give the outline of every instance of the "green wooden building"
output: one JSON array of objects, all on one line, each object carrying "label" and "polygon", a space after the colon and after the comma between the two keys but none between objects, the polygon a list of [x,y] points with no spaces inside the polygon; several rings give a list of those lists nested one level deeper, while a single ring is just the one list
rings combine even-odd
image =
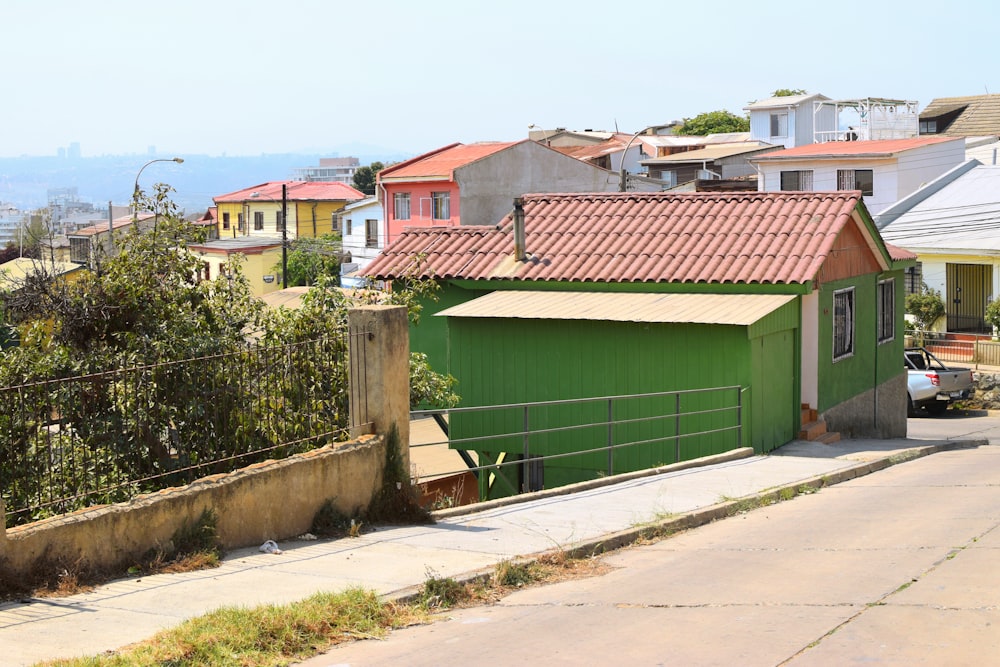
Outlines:
[{"label": "green wooden building", "polygon": [[[763,453],[814,430],[802,422],[814,420],[846,437],[903,437],[906,429],[906,381],[902,363],[903,271],[916,259],[910,253],[882,243],[858,192],[654,193],[528,195],[515,201],[513,212],[497,225],[406,230],[366,271],[371,277],[387,280],[408,276],[436,279],[441,287],[438,301],[426,304],[420,325],[411,330],[411,349],[428,353],[433,368],[454,374],[465,407],[736,386],[739,396],[713,393],[685,396],[685,410],[708,413],[685,421],[684,429],[720,429],[718,434],[679,441],[655,437],[678,427],[675,420],[626,424],[613,433],[557,433],[531,439],[530,457],[578,451],[605,440],[651,442],[615,451],[613,462],[603,452],[543,461],[537,471],[547,487],[724,451],[743,444]],[[458,438],[518,430],[519,414],[453,415],[452,436]],[[594,424],[608,419],[606,406],[576,402],[534,417],[533,429],[568,420]],[[482,463],[525,456],[520,437],[476,446]],[[658,397],[615,408],[623,412],[672,414],[675,397]],[[503,494],[519,484],[527,467],[511,469],[503,485],[480,480],[483,496]],[[731,411],[708,412],[721,402],[740,405],[739,437],[725,427],[734,418]]]}]

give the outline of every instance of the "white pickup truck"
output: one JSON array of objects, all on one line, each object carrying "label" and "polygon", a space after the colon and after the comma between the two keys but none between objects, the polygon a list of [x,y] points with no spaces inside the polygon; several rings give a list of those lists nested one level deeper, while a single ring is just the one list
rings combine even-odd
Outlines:
[{"label": "white pickup truck", "polygon": [[908,372],[908,416],[915,416],[922,409],[931,414],[942,414],[952,402],[968,398],[974,393],[972,370],[946,366],[931,353],[924,348],[905,348],[905,366]]}]

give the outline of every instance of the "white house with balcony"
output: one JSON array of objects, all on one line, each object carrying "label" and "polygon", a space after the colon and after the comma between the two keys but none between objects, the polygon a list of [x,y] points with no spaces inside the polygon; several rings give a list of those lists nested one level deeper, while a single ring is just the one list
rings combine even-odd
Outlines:
[{"label": "white house with balcony", "polygon": [[751,139],[789,148],[815,143],[835,141],[858,141],[904,139],[918,136],[919,120],[916,101],[888,98],[865,97],[835,100],[820,94],[804,94],[800,95],[773,97],[751,103],[743,109],[749,112]]},{"label": "white house with balcony", "polygon": [[341,264],[341,287],[357,287],[363,285],[364,279],[356,278],[353,274],[368,265],[379,253],[385,245],[385,235],[383,207],[376,197],[369,197],[359,201],[347,204],[340,214],[343,253],[350,256]]}]

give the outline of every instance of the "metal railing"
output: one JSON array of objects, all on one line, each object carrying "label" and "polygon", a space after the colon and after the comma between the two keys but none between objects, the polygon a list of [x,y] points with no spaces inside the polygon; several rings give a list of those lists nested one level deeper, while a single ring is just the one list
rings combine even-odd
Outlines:
[{"label": "metal railing", "polygon": [[[349,370],[347,352],[350,338],[346,332],[326,338],[275,346],[249,345],[237,350],[197,358],[0,388],[0,490],[5,501],[8,527],[92,505],[127,500],[135,495],[189,482],[207,475],[228,472],[265,459],[277,459],[345,438],[352,424],[349,413],[348,372],[364,372],[363,367]],[[362,350],[368,334],[356,332]]]},{"label": "metal railing", "polygon": [[[481,490],[487,490],[500,478],[513,493],[537,490],[545,484],[540,475],[546,462],[563,461],[593,477],[670,463],[741,447],[743,437],[743,393],[747,388],[730,386],[716,388],[486,406],[414,411],[410,418],[436,417],[449,439],[411,445],[411,449],[446,444],[453,449],[489,452],[492,460],[486,463],[465,457],[467,468],[435,473],[436,477],[472,472],[478,477],[488,474],[491,480],[480,484]],[[514,484],[502,473],[517,470],[518,484]],[[632,455],[625,461],[617,461],[628,449]],[[490,430],[490,426],[501,426],[500,430]],[[463,424],[463,418],[475,418]]]},{"label": "metal railing", "polygon": [[990,335],[970,333],[951,333],[916,330],[907,330],[905,334],[905,347],[924,346],[942,361],[960,363],[970,365],[977,369],[981,367],[1000,368],[1000,342]]}]

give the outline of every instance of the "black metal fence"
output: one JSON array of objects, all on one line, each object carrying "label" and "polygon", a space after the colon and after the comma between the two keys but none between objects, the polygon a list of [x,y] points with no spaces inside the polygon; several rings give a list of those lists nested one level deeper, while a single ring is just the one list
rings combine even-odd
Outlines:
[{"label": "black metal fence", "polygon": [[942,361],[955,362],[971,366],[977,369],[981,367],[1000,368],[1000,342],[991,335],[984,335],[961,333],[949,333],[914,330],[907,330],[905,336],[906,347],[924,346]]},{"label": "black metal fence", "polygon": [[354,337],[362,349],[368,335],[344,333],[333,337],[277,346],[249,345],[241,349],[205,357],[0,388],[0,487],[6,506],[8,527],[92,505],[125,500],[139,494],[190,482],[198,477],[231,471],[262,460],[278,459],[346,438],[350,429],[348,375],[365,369],[349,369],[348,350]]}]

